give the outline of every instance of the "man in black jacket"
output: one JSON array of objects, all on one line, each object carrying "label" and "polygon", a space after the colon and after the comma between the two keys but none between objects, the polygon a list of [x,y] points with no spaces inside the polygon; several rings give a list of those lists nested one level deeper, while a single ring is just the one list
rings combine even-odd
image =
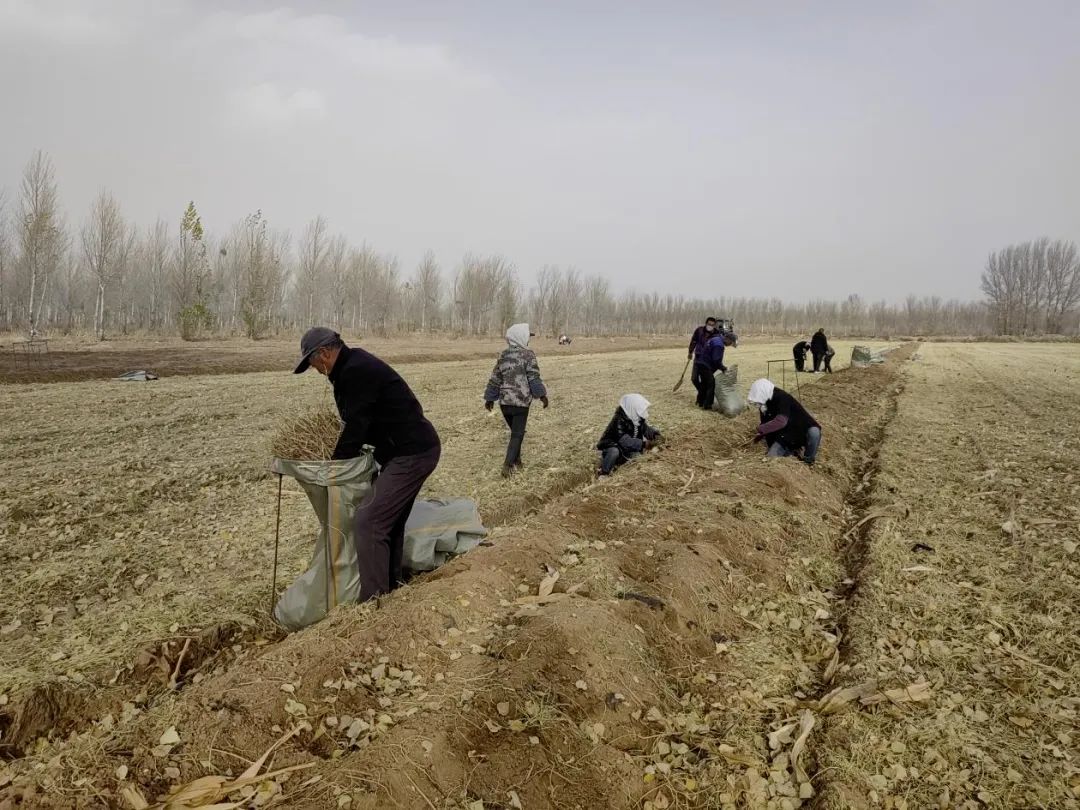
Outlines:
[{"label": "man in black jacket", "polygon": [[697,390],[696,405],[701,408],[709,408],[706,404],[712,379],[712,371],[706,358],[706,347],[710,339],[717,335],[717,319],[710,316],[706,320],[704,325],[696,328],[689,343],[688,350],[688,360],[693,359],[693,368],[690,380]]},{"label": "man in black jacket", "polygon": [[813,358],[813,372],[818,373],[821,369],[821,363],[828,349],[828,345],[827,338],[822,327],[811,337],[811,351]]},{"label": "man in black jacket", "polygon": [[439,437],[407,383],[388,364],[364,350],[346,346],[337,333],[327,327],[313,327],[301,339],[302,358],[293,373],[302,373],[310,366],[329,378],[343,426],[332,459],[347,459],[360,455],[365,444],[374,447],[374,455],[381,468],[370,498],[356,510],[354,535],[361,585],[361,602],[388,592],[400,584],[405,525],[418,493],[439,462],[441,446]]},{"label": "man in black jacket", "polygon": [[815,463],[821,439],[821,429],[819,424],[792,395],[765,379],[759,379],[752,384],[748,396],[749,403],[760,410],[760,423],[756,430],[753,442],[764,440],[768,447],[767,455],[775,457],[800,456],[802,461],[811,466]]}]

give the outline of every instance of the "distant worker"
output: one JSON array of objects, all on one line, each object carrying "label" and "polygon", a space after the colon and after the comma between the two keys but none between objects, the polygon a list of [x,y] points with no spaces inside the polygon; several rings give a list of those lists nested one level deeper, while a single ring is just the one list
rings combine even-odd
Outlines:
[{"label": "distant worker", "polygon": [[301,359],[293,372],[299,374],[312,367],[329,379],[343,427],[331,459],[349,459],[360,455],[365,444],[374,447],[374,458],[382,466],[371,495],[355,512],[355,542],[360,579],[361,602],[390,591],[400,585],[405,526],[415,500],[424,483],[437,466],[441,452],[440,438],[408,385],[388,364],[362,349],[348,347],[337,333],[326,327],[312,327],[301,338]]},{"label": "distant worker", "polygon": [[773,457],[798,456],[802,461],[811,466],[815,463],[822,435],[820,425],[793,396],[766,379],[758,379],[751,386],[748,397],[750,405],[758,408],[760,415],[760,423],[756,430],[753,442],[764,440],[768,447],[767,455]]},{"label": "distant worker", "polygon": [[615,468],[639,456],[650,449],[661,437],[660,431],[648,424],[649,401],[639,394],[625,394],[621,399],[613,417],[600,439],[596,447],[600,454],[600,465],[596,473],[601,476],[609,475]]},{"label": "distant worker", "polygon": [[536,353],[527,347],[531,336],[528,324],[522,323],[511,326],[506,333],[507,347],[499,357],[486,387],[484,397],[486,410],[492,411],[495,403],[499,402],[502,414],[510,431],[510,437],[502,470],[503,477],[509,477],[522,467],[521,450],[531,405],[534,399],[539,399],[546,409],[549,405],[546,388],[541,378]]},{"label": "distant worker", "polygon": [[558,345],[563,346],[567,346],[571,345],[572,341],[570,337],[565,334],[561,334],[558,339]]},{"label": "distant worker", "polygon": [[804,340],[799,340],[793,347],[793,353],[795,368],[796,372],[801,372],[805,371],[805,366],[806,354],[811,348],[811,343]]},{"label": "distant worker", "polygon": [[703,325],[696,328],[690,340],[688,351],[688,359],[693,359],[693,367],[691,381],[697,391],[696,405],[702,409],[708,407],[705,403],[708,393],[713,387],[712,372],[705,356],[706,344],[717,333],[717,322],[715,317],[708,317]]},{"label": "distant worker", "polygon": [[703,360],[708,369],[708,373],[703,384],[705,389],[702,399],[704,409],[711,410],[714,404],[716,384],[715,377],[716,372],[726,373],[727,369],[723,362],[726,347],[733,345],[735,337],[732,333],[725,333],[719,332],[708,340],[703,355]]},{"label": "distant worker", "polygon": [[813,372],[818,373],[821,369],[821,364],[828,349],[828,342],[823,329],[819,329],[811,338],[811,352],[813,356]]},{"label": "distant worker", "polygon": [[832,360],[835,355],[835,351],[831,344],[827,346],[827,348],[823,358],[825,372],[830,374],[834,372],[831,365]]}]

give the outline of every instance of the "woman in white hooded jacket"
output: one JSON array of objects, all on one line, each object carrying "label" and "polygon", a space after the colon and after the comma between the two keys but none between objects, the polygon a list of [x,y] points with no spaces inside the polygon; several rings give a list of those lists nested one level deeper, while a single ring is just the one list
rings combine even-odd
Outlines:
[{"label": "woman in white hooded jacket", "polygon": [[641,394],[625,394],[620,400],[619,406],[597,445],[601,457],[598,475],[608,475],[618,466],[648,450],[660,437],[660,431],[649,425],[647,420],[650,403]]},{"label": "woman in white hooded jacket", "polygon": [[760,423],[756,430],[753,442],[764,440],[768,447],[767,455],[775,457],[798,456],[809,466],[815,463],[822,434],[820,425],[796,398],[767,379],[758,379],[751,386],[748,396],[749,403],[760,411]]}]

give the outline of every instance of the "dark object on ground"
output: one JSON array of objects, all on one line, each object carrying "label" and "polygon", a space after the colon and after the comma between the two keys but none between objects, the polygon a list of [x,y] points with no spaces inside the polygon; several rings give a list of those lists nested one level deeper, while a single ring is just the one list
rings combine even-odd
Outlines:
[{"label": "dark object on ground", "polygon": [[928,552],[932,553],[936,550],[931,546],[920,542],[913,544],[912,549],[913,552]]},{"label": "dark object on ground", "polygon": [[617,598],[633,601],[637,601],[647,606],[652,609],[661,610],[665,607],[665,603],[659,598],[647,595],[640,594],[633,592],[620,592]]},{"label": "dark object on ground", "polygon": [[118,381],[150,381],[159,379],[158,375],[145,370],[136,370],[123,373],[114,379]]}]

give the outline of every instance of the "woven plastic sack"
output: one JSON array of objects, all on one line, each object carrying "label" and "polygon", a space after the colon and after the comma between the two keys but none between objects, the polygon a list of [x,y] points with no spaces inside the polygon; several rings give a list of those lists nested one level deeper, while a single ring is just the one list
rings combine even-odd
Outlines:
[{"label": "woven plastic sack", "polygon": [[738,416],[747,407],[744,399],[737,390],[738,374],[738,365],[733,365],[727,369],[726,374],[719,371],[714,373],[715,387],[715,395],[713,405],[713,409],[731,418]]},{"label": "woven plastic sack", "polygon": [[271,472],[295,478],[304,490],[319,520],[319,531],[308,567],[278,599],[273,614],[275,620],[288,630],[297,630],[321,620],[338,604],[358,601],[360,597],[360,582],[353,535],[355,509],[372,493],[371,481],[377,469],[373,456],[367,453],[353,459],[329,461],[294,461],[273,459]]},{"label": "woven plastic sack", "polygon": [[855,346],[852,351],[851,364],[852,367],[861,368],[866,367],[872,364],[880,364],[885,361],[882,355],[873,351],[869,348],[864,346]]},{"label": "woven plastic sack", "polygon": [[430,499],[416,501],[406,524],[403,554],[403,568],[416,572],[430,571],[442,565],[451,557],[462,554],[477,546],[487,534],[487,529],[482,525],[475,501],[463,498],[443,500]]}]

